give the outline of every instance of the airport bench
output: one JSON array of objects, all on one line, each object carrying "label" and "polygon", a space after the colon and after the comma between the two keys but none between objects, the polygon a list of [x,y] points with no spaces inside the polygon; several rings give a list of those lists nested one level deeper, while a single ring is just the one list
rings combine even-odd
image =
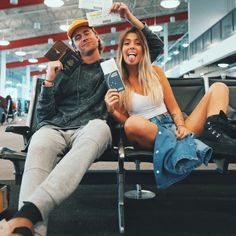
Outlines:
[{"label": "airport bench", "polygon": [[[106,151],[99,161],[109,162],[113,162],[117,163],[117,170],[97,170],[88,171],[81,182],[85,184],[98,183],[117,183],[118,190],[117,195],[118,215],[119,229],[120,233],[124,233],[125,231],[124,211],[125,201],[125,184],[136,184],[136,198],[142,197],[142,190],[140,184],[147,183],[154,184],[154,175],[153,170],[140,170],[140,162],[148,162],[152,163],[152,152],[144,150],[138,150],[126,143],[125,139],[120,139],[122,135],[122,129],[118,128],[113,135],[114,140],[112,148]],[[16,184],[20,184],[22,175],[23,173],[28,143],[32,134],[34,133],[36,127],[35,112],[35,106],[40,89],[42,80],[39,79],[35,80],[34,89],[35,93],[32,96],[32,100],[30,106],[27,123],[25,127],[10,126],[6,128],[6,132],[11,132],[23,135],[24,141],[24,149],[19,152],[3,146],[0,150],[0,158],[12,161],[15,169],[15,180]],[[177,100],[183,112],[188,116],[205,93],[207,88],[206,81],[201,78],[197,78],[193,79],[173,79],[169,80]],[[213,152],[212,162],[215,162],[220,169],[223,175],[227,175],[233,171],[228,171],[229,163],[236,163],[236,153],[233,157],[226,154],[220,154]],[[235,118],[236,114],[236,80],[224,81],[220,80],[229,86],[230,90],[230,105],[229,114],[231,118]],[[136,162],[136,170],[125,170],[124,165],[127,162]],[[209,84],[211,84],[218,81],[209,79]],[[214,169],[213,173],[218,174]]]}]

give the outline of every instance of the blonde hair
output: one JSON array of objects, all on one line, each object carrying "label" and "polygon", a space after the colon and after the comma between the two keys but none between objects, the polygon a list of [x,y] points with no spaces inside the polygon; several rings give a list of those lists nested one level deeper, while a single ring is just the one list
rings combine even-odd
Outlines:
[{"label": "blonde hair", "polygon": [[150,97],[152,102],[158,106],[159,106],[163,98],[163,94],[162,89],[157,72],[154,69],[151,63],[148,46],[147,41],[145,37],[141,31],[134,27],[132,27],[121,35],[118,47],[117,54],[117,63],[123,80],[125,84],[125,89],[120,95],[120,106],[124,108],[126,111],[130,111],[132,107],[131,100],[131,94],[133,90],[129,81],[129,75],[127,67],[123,57],[122,52],[123,44],[125,39],[129,33],[136,33],[141,44],[143,51],[143,55],[139,63],[138,68],[138,80],[139,84],[143,89],[144,95]]}]

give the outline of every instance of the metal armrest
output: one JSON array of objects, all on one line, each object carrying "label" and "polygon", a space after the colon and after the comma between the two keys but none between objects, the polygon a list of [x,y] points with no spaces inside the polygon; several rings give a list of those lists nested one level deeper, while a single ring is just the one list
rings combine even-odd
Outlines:
[{"label": "metal armrest", "polygon": [[24,152],[19,152],[14,150],[7,147],[0,147],[0,158],[3,159],[9,160],[13,162],[16,161],[20,161],[24,162],[26,158],[26,153]]},{"label": "metal armrest", "polygon": [[24,169],[24,165],[26,158],[26,153],[24,152],[19,152],[9,148],[5,147],[1,147],[0,150],[0,158],[5,160],[9,160],[13,163],[14,167],[15,182],[18,186],[21,182],[21,180]]},{"label": "metal armrest", "polygon": [[5,130],[5,132],[11,132],[17,134],[19,134],[27,138],[28,140],[30,137],[30,128],[27,126],[7,126]]}]

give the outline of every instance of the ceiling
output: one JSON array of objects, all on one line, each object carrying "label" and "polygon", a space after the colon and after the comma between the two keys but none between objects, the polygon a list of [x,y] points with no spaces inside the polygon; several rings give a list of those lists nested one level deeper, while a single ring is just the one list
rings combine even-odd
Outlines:
[{"label": "ceiling", "polygon": [[[78,8],[78,0],[64,0],[65,3],[63,7],[57,8],[49,8],[43,4],[43,0],[18,0],[18,5],[13,5],[8,2],[11,0],[1,0],[0,7],[0,39],[4,38],[10,41],[10,45],[6,46],[0,46],[0,50],[7,50],[6,52],[7,68],[18,71],[19,74],[22,70],[25,74],[25,66],[30,64],[27,60],[32,57],[39,58],[39,63],[45,62],[44,54],[51,46],[48,42],[49,37],[55,41],[60,39],[68,43],[66,33],[60,30],[59,26],[62,24],[70,23],[77,18],[85,18],[86,12],[92,11]],[[186,0],[181,0],[181,4],[175,9],[165,9],[160,6],[160,0],[124,0],[123,2],[127,4],[134,15],[141,19],[146,21],[148,25],[168,23],[168,32],[170,44],[174,43],[179,38],[186,33],[188,29],[187,16],[187,10],[188,8]],[[119,34],[130,25],[124,21],[115,23],[115,24],[96,27],[96,29],[99,33],[105,46],[104,57],[110,57],[115,55],[109,50],[115,49],[118,41]],[[23,50],[27,53],[25,57],[16,56],[14,52],[19,50]],[[41,73],[37,65],[31,65],[31,76],[34,70],[36,75],[37,73]],[[111,27],[116,27],[116,33],[111,33]],[[174,15],[174,22],[170,22],[170,17]],[[159,36],[163,36],[161,32]]]}]

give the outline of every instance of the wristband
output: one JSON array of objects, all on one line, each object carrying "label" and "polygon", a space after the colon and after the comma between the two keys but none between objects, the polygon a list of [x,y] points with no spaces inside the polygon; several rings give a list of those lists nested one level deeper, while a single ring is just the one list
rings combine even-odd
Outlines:
[{"label": "wristband", "polygon": [[45,79],[45,81],[52,83],[54,86],[54,81],[49,80]]},{"label": "wristband", "polygon": [[[50,86],[54,86],[54,81],[52,81],[46,79],[44,80],[52,85]],[[44,83],[43,84],[44,86]]]}]

